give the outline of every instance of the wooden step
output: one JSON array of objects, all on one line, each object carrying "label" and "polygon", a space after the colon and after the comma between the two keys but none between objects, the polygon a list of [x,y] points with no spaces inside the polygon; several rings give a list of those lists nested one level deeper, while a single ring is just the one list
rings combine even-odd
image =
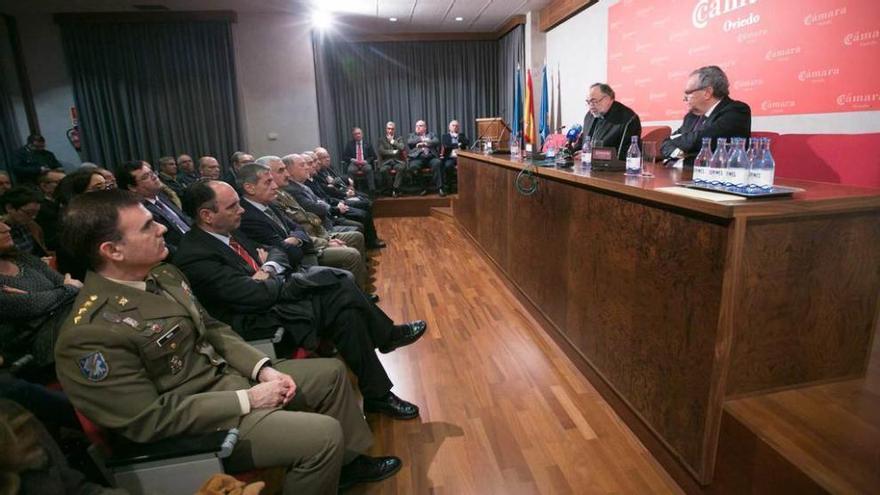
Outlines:
[{"label": "wooden step", "polygon": [[430,216],[449,223],[454,224],[453,210],[451,206],[447,207],[432,207],[430,210]]},{"label": "wooden step", "polygon": [[[761,452],[777,455],[816,486],[814,491],[803,485],[799,493],[815,493],[880,494],[880,362],[879,341],[875,338],[874,352],[865,378],[777,392],[729,401],[725,406],[725,422],[740,424],[754,438],[748,439],[748,435],[740,435],[753,445],[750,451],[757,466]],[[723,430],[716,474],[724,478],[724,450],[732,447]],[[774,473],[766,473],[777,478],[786,468],[780,465]]]},{"label": "wooden step", "polygon": [[444,197],[435,194],[423,196],[402,196],[397,198],[387,197],[382,197],[374,200],[373,207],[373,217],[407,217],[430,216],[432,207],[449,207],[454,194]]}]

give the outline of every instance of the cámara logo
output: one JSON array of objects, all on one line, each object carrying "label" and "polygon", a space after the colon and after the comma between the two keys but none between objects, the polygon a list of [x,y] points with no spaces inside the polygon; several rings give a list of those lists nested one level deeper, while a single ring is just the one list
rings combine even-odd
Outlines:
[{"label": "c\u00e1mara logo", "polygon": [[802,50],[800,46],[795,46],[797,47],[793,47],[778,49],[774,49],[770,50],[766,53],[765,58],[767,61],[771,61],[779,59],[785,60],[789,58],[793,55],[801,54]]},{"label": "c\u00e1mara logo", "polygon": [[692,11],[692,22],[695,27],[701,29],[706,27],[711,19],[743,8],[758,2],[758,0],[699,0]]},{"label": "c\u00e1mara logo", "polygon": [[862,44],[874,44],[864,42],[871,42],[880,38],[880,30],[875,30],[873,31],[858,31],[849,33],[845,36],[843,41],[846,46],[850,46],[857,43]]},{"label": "c\u00e1mara logo", "polygon": [[770,101],[766,100],[761,102],[761,109],[764,111],[778,111],[790,108],[796,107],[796,102],[792,100],[776,101]]},{"label": "c\u00e1mara logo", "polygon": [[869,93],[867,94],[842,94],[837,97],[836,101],[839,106],[850,105],[864,107],[870,107],[869,103],[880,102],[880,93]]},{"label": "c\u00e1mara logo", "polygon": [[822,68],[824,69],[803,70],[798,73],[798,80],[804,82],[810,80],[822,80],[828,77],[836,76],[840,74],[840,68]]},{"label": "c\u00e1mara logo", "polygon": [[806,26],[829,24],[834,17],[847,14],[847,6],[822,12],[808,14],[803,21]]}]

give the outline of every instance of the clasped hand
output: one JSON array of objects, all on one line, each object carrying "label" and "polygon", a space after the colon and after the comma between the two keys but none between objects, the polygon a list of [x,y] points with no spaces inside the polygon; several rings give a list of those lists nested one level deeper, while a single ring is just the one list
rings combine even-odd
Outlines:
[{"label": "clasped hand", "polygon": [[282,407],[289,403],[295,395],[297,387],[292,377],[267,366],[262,368],[258,376],[260,383],[250,388],[247,392],[248,397],[252,409]]}]

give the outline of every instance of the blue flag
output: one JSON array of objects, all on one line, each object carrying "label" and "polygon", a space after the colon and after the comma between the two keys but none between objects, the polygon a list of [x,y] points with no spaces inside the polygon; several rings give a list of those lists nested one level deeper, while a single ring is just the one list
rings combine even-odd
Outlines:
[{"label": "blue flag", "polygon": [[551,133],[549,119],[548,86],[547,69],[545,64],[542,71],[542,93],[540,107],[540,111],[538,127],[538,132],[541,138],[542,143]]},{"label": "blue flag", "polygon": [[519,140],[521,132],[522,106],[522,91],[520,71],[519,65],[515,68],[514,83],[514,91],[513,116],[511,124],[513,137]]}]

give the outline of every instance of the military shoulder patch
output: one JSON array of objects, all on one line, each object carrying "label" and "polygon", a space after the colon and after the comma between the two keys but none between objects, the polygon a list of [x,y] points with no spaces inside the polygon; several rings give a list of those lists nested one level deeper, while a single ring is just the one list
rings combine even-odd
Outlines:
[{"label": "military shoulder patch", "polygon": [[107,377],[109,373],[109,366],[106,360],[103,356],[101,352],[93,352],[78,360],[79,367],[85,378],[91,381],[96,382],[101,381]]}]

